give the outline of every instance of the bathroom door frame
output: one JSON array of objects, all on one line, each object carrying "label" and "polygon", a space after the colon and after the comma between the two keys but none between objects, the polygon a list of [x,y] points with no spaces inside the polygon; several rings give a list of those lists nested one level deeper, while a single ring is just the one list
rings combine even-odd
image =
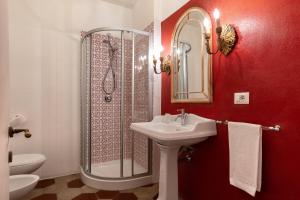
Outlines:
[{"label": "bathroom door frame", "polygon": [[0,34],[0,181],[0,200],[9,200],[9,183],[8,152],[8,132],[7,128],[8,126],[8,122],[9,108],[8,110],[9,102],[8,92],[9,86],[9,68],[8,64],[9,62],[8,41],[9,37],[8,36],[8,18],[7,0],[0,0],[0,25],[1,29]]}]

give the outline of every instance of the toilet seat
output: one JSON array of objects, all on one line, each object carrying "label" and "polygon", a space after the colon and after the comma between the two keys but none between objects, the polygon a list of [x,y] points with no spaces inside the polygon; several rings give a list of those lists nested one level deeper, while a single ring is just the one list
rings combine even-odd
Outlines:
[{"label": "toilet seat", "polygon": [[22,174],[28,174],[33,172],[39,168],[40,168],[43,163],[45,162],[46,158],[44,155],[40,154],[16,154],[18,155],[13,155],[13,160],[10,164],[9,162],[10,173],[11,175]]},{"label": "toilet seat", "polygon": [[44,162],[46,159],[46,157],[44,155],[40,154],[15,154],[17,155],[13,155],[13,161],[8,165],[11,167],[26,165],[34,163]]}]

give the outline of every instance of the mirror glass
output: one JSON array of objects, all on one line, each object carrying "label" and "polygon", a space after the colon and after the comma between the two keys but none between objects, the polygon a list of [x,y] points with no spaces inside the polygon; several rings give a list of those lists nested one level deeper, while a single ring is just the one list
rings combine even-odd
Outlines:
[{"label": "mirror glass", "polygon": [[173,33],[172,44],[172,71],[171,75],[172,83],[172,96],[171,98],[173,103],[184,103],[188,102],[201,103],[208,103],[212,101],[211,65],[212,65],[211,55],[206,52],[205,40],[203,35],[205,32],[205,28],[203,22],[206,17],[209,21],[209,26],[211,26],[210,18],[207,12],[200,8],[190,8],[181,16],[176,25]]}]

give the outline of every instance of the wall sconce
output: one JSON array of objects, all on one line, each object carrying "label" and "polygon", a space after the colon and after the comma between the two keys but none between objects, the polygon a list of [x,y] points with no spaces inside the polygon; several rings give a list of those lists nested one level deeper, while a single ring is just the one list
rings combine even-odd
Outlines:
[{"label": "wall sconce", "polygon": [[[154,54],[153,57],[153,63],[154,73],[157,74],[161,74],[163,72],[167,73],[169,76],[171,72],[171,56],[169,55],[166,57],[162,57],[161,55],[159,59],[160,61],[160,72],[157,71],[157,64],[158,60],[156,58]],[[158,52],[161,54],[162,53],[164,49],[162,45],[161,45]]]},{"label": "wall sconce", "polygon": [[161,74],[163,72],[167,73],[169,76],[171,72],[171,56],[169,55],[165,57],[160,56],[162,57],[159,58],[160,62],[160,72],[157,71],[157,60],[154,55],[153,58],[153,63],[154,73],[157,74]]},{"label": "wall sconce", "polygon": [[[169,76],[171,72],[171,56],[169,55],[165,57],[160,56],[159,58],[160,64],[159,69],[160,67],[160,71],[158,73],[157,67],[158,61],[155,56],[154,54],[153,57],[153,63],[154,73],[157,74],[161,74],[163,72],[167,73]],[[157,52],[160,52],[157,54],[161,54],[164,50],[164,47],[161,45],[158,50]]]},{"label": "wall sconce", "polygon": [[207,53],[210,54],[215,54],[219,51],[225,55],[228,55],[233,49],[236,42],[236,34],[235,29],[232,25],[228,24],[226,24],[223,26],[220,25],[220,13],[218,9],[215,9],[213,14],[216,22],[217,45],[217,50],[214,52],[211,51],[209,42],[211,37],[210,28],[210,24],[208,19],[204,19],[204,24],[205,30],[204,37],[206,41],[206,45]]}]

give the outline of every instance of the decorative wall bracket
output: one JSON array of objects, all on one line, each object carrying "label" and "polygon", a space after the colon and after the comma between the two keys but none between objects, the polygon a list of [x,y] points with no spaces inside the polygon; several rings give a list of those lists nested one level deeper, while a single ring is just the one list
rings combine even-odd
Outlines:
[{"label": "decorative wall bracket", "polygon": [[153,59],[153,63],[154,73],[157,74],[161,74],[163,72],[167,73],[169,76],[171,72],[171,56],[169,55],[165,57],[162,57],[161,55],[160,60],[160,70],[158,73],[157,68],[157,60],[154,56]]},{"label": "decorative wall bracket", "polygon": [[225,55],[226,56],[232,51],[235,45],[236,41],[236,34],[235,30],[233,26],[229,24],[227,24],[216,28],[217,37],[217,42],[218,48],[216,52],[212,52],[210,48],[210,43],[209,43],[211,36],[209,33],[205,33],[204,36],[206,41],[206,45],[207,51],[209,54],[215,54],[219,51]]}]

